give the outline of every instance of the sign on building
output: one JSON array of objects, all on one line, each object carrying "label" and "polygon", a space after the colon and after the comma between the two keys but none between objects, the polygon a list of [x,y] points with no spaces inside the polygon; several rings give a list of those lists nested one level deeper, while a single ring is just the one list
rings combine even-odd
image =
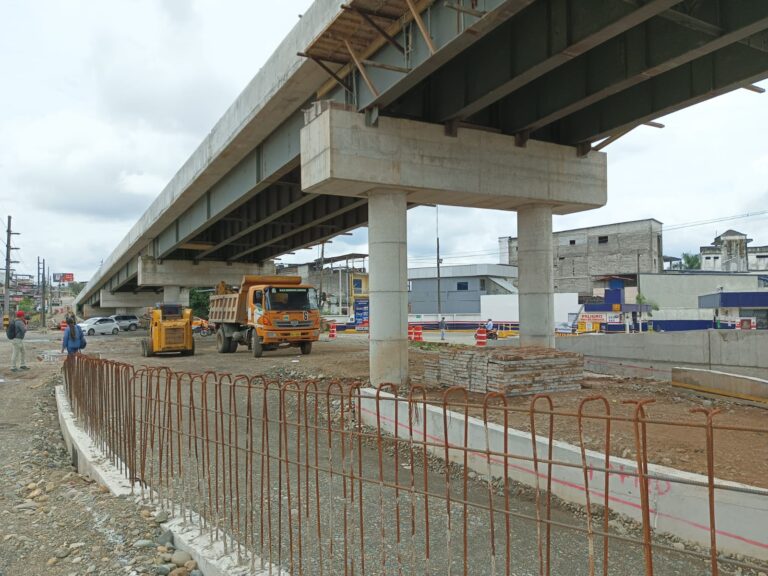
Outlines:
[{"label": "sign on building", "polygon": [[53,283],[68,283],[74,281],[74,273],[53,273]]}]

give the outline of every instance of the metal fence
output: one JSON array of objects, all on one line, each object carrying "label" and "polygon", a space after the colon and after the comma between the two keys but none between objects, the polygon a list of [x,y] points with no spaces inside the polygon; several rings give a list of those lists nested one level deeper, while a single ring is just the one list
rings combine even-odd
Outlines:
[{"label": "metal fence", "polygon": [[[295,574],[541,574],[720,574],[738,570],[767,570],[760,561],[718,554],[717,493],[768,498],[768,493],[715,480],[715,439],[723,434],[750,434],[768,438],[768,429],[716,425],[717,410],[700,410],[699,418],[659,422],[647,416],[649,401],[636,402],[623,416],[611,415],[611,403],[603,397],[588,398],[572,410],[556,409],[550,396],[536,396],[525,409],[509,407],[504,396],[494,392],[473,403],[463,389],[447,389],[437,397],[418,386],[399,394],[391,385],[370,392],[354,381],[275,380],[231,374],[175,372],[168,368],[142,368],[81,355],[68,358],[64,369],[67,394],[78,422],[143,497],[164,507],[219,541],[246,566],[277,574],[282,570]],[[649,469],[649,431],[654,425],[677,426],[681,433],[700,435],[706,452],[707,479],[662,477],[663,481],[697,486],[705,492],[707,546],[682,546],[657,532],[652,521],[652,484],[661,478]],[[633,430],[635,469],[620,471],[639,487],[638,522],[622,519],[610,510],[609,479],[618,476],[612,463],[611,442],[617,425]],[[555,496],[558,469],[578,471],[584,502],[572,507]],[[558,461],[553,440],[563,425],[577,431],[580,459]],[[517,450],[507,442],[510,417],[524,414],[533,433],[528,450]],[[502,472],[518,466],[534,471],[528,487]],[[600,438],[600,461],[586,448],[586,430]],[[478,422],[485,425],[485,444],[473,446],[470,436]],[[494,427],[503,432],[503,446],[492,446],[488,430]],[[438,423],[428,430],[429,410],[439,413]],[[445,442],[451,427],[455,439],[458,425],[460,441]]]}]

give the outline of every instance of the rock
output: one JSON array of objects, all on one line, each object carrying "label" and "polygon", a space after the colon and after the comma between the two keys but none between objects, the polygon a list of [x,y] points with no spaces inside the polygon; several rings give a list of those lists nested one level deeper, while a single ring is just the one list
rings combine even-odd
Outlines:
[{"label": "rock", "polygon": [[56,550],[54,554],[56,558],[62,559],[67,557],[71,554],[71,550],[67,548],[61,548]]},{"label": "rock", "polygon": [[188,570],[184,567],[179,567],[170,572],[169,576],[189,576],[189,570]]},{"label": "rock", "polygon": [[59,559],[57,557],[53,557],[48,559],[47,564],[49,566],[53,566],[57,564]]},{"label": "rock", "polygon": [[203,575],[202,571],[195,569],[197,570],[192,570],[189,575],[190,576],[203,576]]},{"label": "rock", "polygon": [[674,549],[682,551],[683,550],[685,550],[685,545],[679,542],[676,542],[672,545]]},{"label": "rock", "polygon": [[33,502],[29,501],[30,502],[25,502],[21,504],[14,506],[14,509],[19,511],[36,510],[37,508],[37,504]]},{"label": "rock", "polygon": [[85,546],[85,543],[81,542],[76,542],[78,543],[73,543],[69,545],[70,550],[75,550]]},{"label": "rock", "polygon": [[[165,546],[173,543],[174,539],[173,533],[169,530],[165,530],[161,535],[156,538],[155,542],[161,546]],[[168,550],[163,550],[166,551]]]},{"label": "rock", "polygon": [[154,520],[156,523],[161,524],[167,522],[169,518],[169,514],[165,511],[161,511],[155,515]]},{"label": "rock", "polygon": [[153,548],[155,547],[155,543],[153,541],[145,539],[141,539],[134,542],[133,547],[134,548]]},{"label": "rock", "polygon": [[161,576],[168,576],[170,573],[172,568],[175,569],[175,565],[169,565],[165,564],[163,565],[158,565],[153,567],[154,574]]},{"label": "rock", "polygon": [[183,567],[187,561],[193,560],[190,554],[183,551],[178,550],[173,553],[171,560],[172,563],[179,567]]},{"label": "rock", "polygon": [[190,560],[184,564],[184,567],[191,571],[195,570],[197,567],[197,562],[193,560]]}]

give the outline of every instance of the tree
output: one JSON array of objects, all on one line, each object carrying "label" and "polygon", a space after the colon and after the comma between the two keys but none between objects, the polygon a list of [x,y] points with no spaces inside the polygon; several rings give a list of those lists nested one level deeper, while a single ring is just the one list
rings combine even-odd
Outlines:
[{"label": "tree", "polygon": [[85,282],[80,282],[74,281],[70,282],[68,287],[69,291],[72,296],[77,296],[82,290],[86,284]]},{"label": "tree", "polygon": [[699,254],[692,254],[686,252],[682,254],[682,265],[683,269],[688,270],[695,270],[701,268],[701,262]]},{"label": "tree", "polygon": [[190,306],[192,309],[193,315],[208,319],[209,311],[209,304],[210,290],[202,290],[192,288],[194,289],[190,289]]}]

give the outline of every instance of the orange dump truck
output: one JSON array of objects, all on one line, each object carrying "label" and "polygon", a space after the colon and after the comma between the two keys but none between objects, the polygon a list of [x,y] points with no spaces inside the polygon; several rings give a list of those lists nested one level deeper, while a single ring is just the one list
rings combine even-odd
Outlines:
[{"label": "orange dump truck", "polygon": [[313,286],[302,284],[299,276],[252,276],[243,276],[239,292],[230,292],[224,284],[220,283],[210,298],[209,322],[216,325],[217,351],[221,353],[231,353],[236,351],[239,344],[246,344],[254,357],[260,357],[264,351],[274,350],[282,346],[300,347],[302,354],[310,354],[313,341],[319,340],[320,317],[316,290]]}]

